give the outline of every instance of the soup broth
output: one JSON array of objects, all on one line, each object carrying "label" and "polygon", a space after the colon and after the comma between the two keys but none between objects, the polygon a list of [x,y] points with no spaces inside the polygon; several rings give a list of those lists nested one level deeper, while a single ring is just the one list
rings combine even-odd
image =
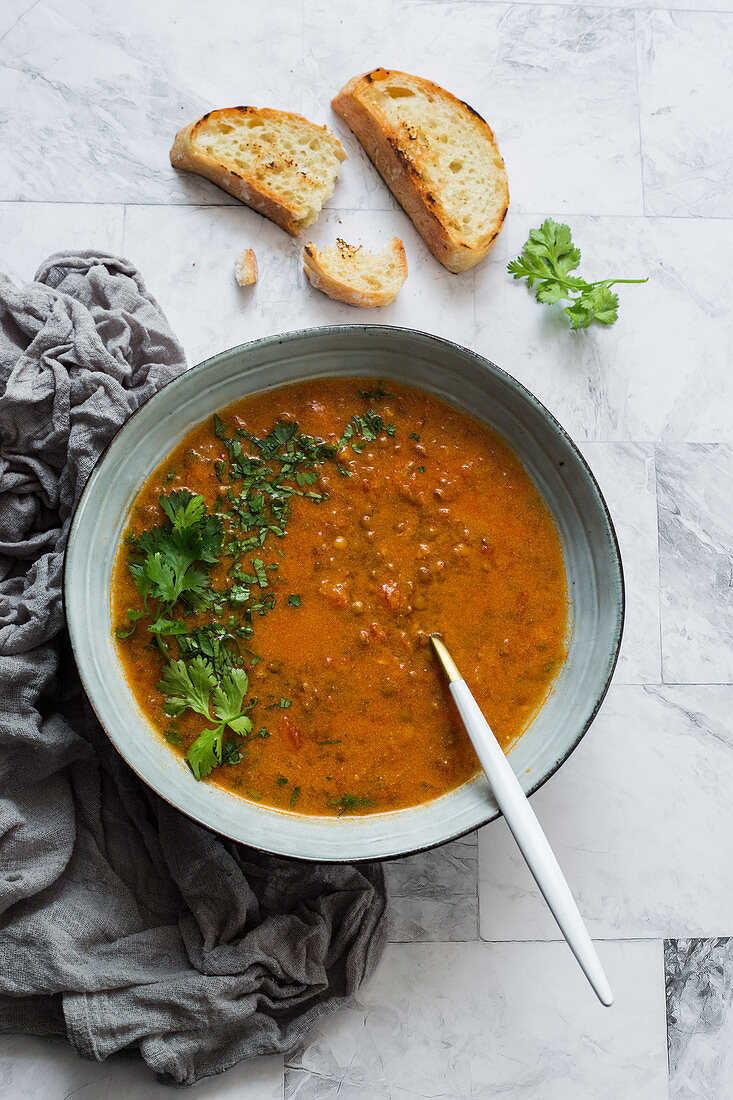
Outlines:
[{"label": "soup broth", "polygon": [[438,630],[504,748],[521,735],[545,697],[565,656],[567,613],[566,579],[558,531],[534,483],[503,439],[470,416],[419,390],[375,379],[324,379],[288,386],[242,399],[194,428],[155,470],[135,500],[117,556],[111,588],[117,650],[130,688],[151,727],[187,760],[197,778],[223,786],[240,796],[288,811],[312,814],[372,813],[423,803],[469,780],[479,767],[427,638]]}]

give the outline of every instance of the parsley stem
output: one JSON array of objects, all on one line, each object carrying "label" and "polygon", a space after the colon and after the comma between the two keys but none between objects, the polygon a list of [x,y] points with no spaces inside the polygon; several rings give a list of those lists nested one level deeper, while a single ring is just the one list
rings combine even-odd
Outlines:
[{"label": "parsley stem", "polygon": [[588,284],[588,285],[593,286],[605,285],[608,286],[620,284],[639,284],[648,282],[648,277],[638,279],[624,279],[602,280]]},{"label": "parsley stem", "polygon": [[592,287],[603,286],[609,287],[618,284],[634,284],[645,283],[648,281],[648,277],[640,279],[606,279],[593,282],[587,282],[578,276],[568,279],[549,273],[545,276],[536,275],[536,281],[542,281],[549,280],[560,285],[569,290],[580,292],[588,289]]}]

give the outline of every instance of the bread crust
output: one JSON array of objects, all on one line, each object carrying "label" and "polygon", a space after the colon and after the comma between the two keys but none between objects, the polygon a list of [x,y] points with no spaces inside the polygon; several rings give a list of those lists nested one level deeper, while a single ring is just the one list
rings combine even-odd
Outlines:
[{"label": "bread crust", "polygon": [[349,305],[364,308],[374,308],[390,304],[396,297],[408,274],[404,245],[400,238],[394,236],[390,242],[402,277],[397,289],[386,287],[381,290],[375,289],[368,294],[358,291],[328,271],[321,256],[311,241],[302,248],[302,255],[305,272],[311,284],[331,298]]},{"label": "bread crust", "polygon": [[296,238],[303,227],[303,210],[280,200],[274,191],[263,184],[257,182],[249,175],[238,173],[224,166],[214,158],[196,151],[194,140],[197,131],[212,115],[236,123],[242,114],[252,114],[275,121],[286,118],[303,124],[314,132],[323,133],[334,145],[334,154],[342,160],[346,158],[346,154],[337,138],[327,127],[316,125],[298,114],[266,108],[239,106],[209,112],[177,133],[170,151],[170,160],[173,167],[203,176],[236,198],[271,220]]},{"label": "bread crust", "polygon": [[486,139],[499,154],[493,132],[487,123],[473,108],[431,81],[397,71],[379,68],[349,80],[332,101],[332,108],[350,127],[390,189],[413,222],[433,254],[450,272],[457,273],[469,269],[485,258],[495,242],[508,210],[509,194],[505,170],[503,204],[498,216],[477,246],[468,246],[452,228],[442,220],[438,200],[429,187],[390,123],[376,105],[366,102],[362,97],[365,90],[376,80],[404,78],[420,86],[425,92],[452,101],[460,110],[469,112],[478,121]]}]

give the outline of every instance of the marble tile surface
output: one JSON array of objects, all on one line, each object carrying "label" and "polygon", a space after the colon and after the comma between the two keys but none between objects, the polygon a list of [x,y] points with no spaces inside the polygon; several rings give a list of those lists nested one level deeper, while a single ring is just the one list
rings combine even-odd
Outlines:
[{"label": "marble tile surface", "polygon": [[659,595],[659,567],[654,449],[651,443],[621,443],[587,442],[580,447],[597,480],[610,511],[620,545],[624,574],[626,598],[626,613],[621,650],[613,682],[626,684],[659,683],[661,672]]},{"label": "marble tile surface", "polygon": [[733,520],[731,516],[731,487],[733,483],[733,447],[729,444],[661,445],[657,450],[662,641],[664,681],[668,682],[727,683],[733,681]]},{"label": "marble tile surface", "polygon": [[[733,785],[733,732],[730,721],[733,693],[732,686],[612,686],[595,722],[574,754],[532,799],[532,805],[552,845],[594,938],[709,936],[733,934],[733,804],[729,795]],[[554,939],[560,935],[503,821],[497,821],[479,830],[479,894],[481,935],[485,940]]]},{"label": "marble tile surface", "polygon": [[124,210],[122,206],[108,205],[91,206],[79,204],[27,203],[0,203],[0,272],[19,285],[32,280],[37,269],[50,254],[58,251],[90,249],[117,254],[122,252]]},{"label": "marble tile surface", "polygon": [[[627,440],[667,439],[712,441],[730,438],[733,421],[733,389],[729,382],[729,335],[733,320],[733,266],[723,258],[733,253],[733,222],[709,220],[563,217],[550,209],[540,216],[510,214],[494,249],[476,271],[476,349],[509,371],[537,395],[576,439]],[[561,305],[542,306],[523,282],[506,278],[506,263],[520,253],[530,230],[548,215],[567,222],[582,253],[579,271],[588,280],[610,277],[650,277],[647,284],[619,287],[620,309],[615,325],[571,332]]]},{"label": "marble tile surface", "polygon": [[319,121],[332,120],[351,157],[333,201],[339,205],[391,206],[387,190],[346,129],[327,108],[332,97],[351,76],[379,66],[426,74],[426,59],[430,57],[429,76],[478,109],[494,130],[509,173],[511,200],[516,210],[540,211],[545,209],[602,214],[638,214],[642,213],[641,166],[637,124],[638,108],[633,13],[606,8],[465,3],[450,4],[404,0],[342,1],[335,19],[332,0],[305,0],[304,111]]},{"label": "marble tile surface", "polygon": [[37,0],[5,0],[0,10],[0,41],[6,36],[31,8]]},{"label": "marble tile surface", "polygon": [[[155,206],[128,206],[125,213],[124,252],[148,275],[150,283],[193,364],[222,349],[278,332],[322,324],[373,323],[414,327],[471,345],[474,338],[473,274],[455,277],[434,260],[402,211],[328,211],[313,229],[312,238],[318,246],[334,243],[338,236],[374,249],[384,246],[395,233],[404,240],[410,275],[394,304],[380,309],[361,310],[333,301],[309,285],[302,268],[301,251],[303,241],[297,241],[241,204],[234,208],[190,208]],[[239,288],[234,277],[234,256],[247,246],[255,249],[259,268],[258,282],[251,288]]]},{"label": "marble tile surface", "polygon": [[683,939],[666,941],[664,947],[666,979],[667,1021],[669,1052],[670,1100],[698,1100],[703,1097],[728,1100],[733,1096],[733,943],[729,937],[710,940]]},{"label": "marble tile surface", "polygon": [[646,214],[730,218],[733,214],[733,68],[729,62],[733,49],[733,12],[675,12],[654,10],[639,16],[639,74],[640,110]]},{"label": "marble tile surface", "polygon": [[478,940],[478,860],[477,835],[474,833],[436,849],[386,863],[385,870],[393,921],[391,940],[397,942],[440,941],[449,942]]},{"label": "marble tile surface", "polygon": [[[3,103],[3,155],[0,167],[0,199],[112,202],[161,202],[236,205],[236,201],[202,178],[173,170],[168,155],[175,131],[212,108],[247,103],[299,111],[301,98],[297,78],[302,52],[300,1],[294,19],[292,4],[271,4],[268,9],[226,0],[209,6],[176,0],[131,0],[123,5],[98,3],[94,0],[43,0],[29,9],[0,41],[0,99]],[[263,64],[261,60],[271,54],[276,42],[277,63]]]},{"label": "marble tile surface", "polygon": [[[19,1035],[0,1035],[0,1095],[7,1100],[70,1100],[74,1095],[91,1100],[164,1100],[171,1097],[171,1086],[158,1083],[154,1074],[139,1060],[120,1058],[99,1064],[79,1059],[66,1042]],[[198,1084],[190,1095],[199,1100],[282,1100],[283,1059],[277,1055],[243,1062],[221,1075]]]},{"label": "marble tile surface", "polygon": [[308,1045],[287,1062],[285,1100],[387,1100],[425,1097],[458,1100],[504,1095],[529,1100],[613,1100],[622,1096],[642,1100],[665,1100],[667,1093],[662,951],[660,943],[616,943],[599,945],[617,1000],[611,1012],[598,1005],[564,944],[535,943],[531,944],[419,944],[391,946],[378,971],[359,992],[352,1006],[316,1027]]}]

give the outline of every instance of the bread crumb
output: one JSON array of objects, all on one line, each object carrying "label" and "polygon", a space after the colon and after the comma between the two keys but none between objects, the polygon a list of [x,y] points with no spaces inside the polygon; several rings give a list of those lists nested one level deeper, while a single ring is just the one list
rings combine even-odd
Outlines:
[{"label": "bread crumb", "polygon": [[258,275],[258,269],[256,257],[253,249],[246,249],[235,258],[235,276],[238,283],[241,287],[252,285],[257,281]]}]

